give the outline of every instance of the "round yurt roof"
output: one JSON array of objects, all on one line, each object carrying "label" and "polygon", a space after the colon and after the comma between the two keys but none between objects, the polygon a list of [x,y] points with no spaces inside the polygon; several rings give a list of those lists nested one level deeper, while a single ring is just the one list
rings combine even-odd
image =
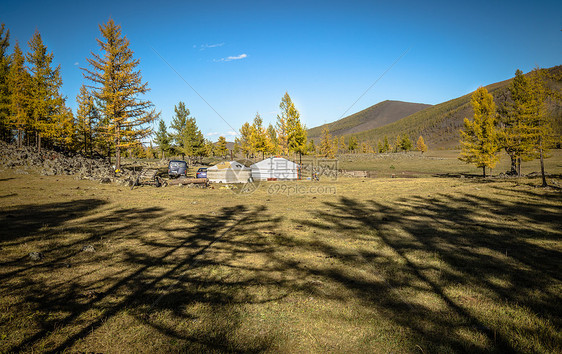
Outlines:
[{"label": "round yurt roof", "polygon": [[245,170],[249,169],[249,168],[242,164],[236,161],[228,161],[226,162],[222,162],[218,164],[208,168],[208,170],[221,170],[226,169],[241,170]]}]

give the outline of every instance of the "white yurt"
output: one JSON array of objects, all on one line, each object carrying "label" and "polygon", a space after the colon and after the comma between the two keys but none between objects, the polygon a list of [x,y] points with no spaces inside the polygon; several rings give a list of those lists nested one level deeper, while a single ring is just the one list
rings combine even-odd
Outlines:
[{"label": "white yurt", "polygon": [[281,157],[271,157],[251,165],[252,178],[255,180],[298,180],[300,175],[298,164]]},{"label": "white yurt", "polygon": [[223,162],[213,166],[207,169],[207,177],[209,180],[209,182],[216,183],[246,183],[251,177],[251,169],[240,163],[236,161],[230,161],[228,162]]}]

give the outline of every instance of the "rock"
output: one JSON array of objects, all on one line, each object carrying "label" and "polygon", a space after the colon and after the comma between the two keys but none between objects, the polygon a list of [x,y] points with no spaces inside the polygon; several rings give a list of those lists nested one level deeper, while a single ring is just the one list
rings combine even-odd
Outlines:
[{"label": "rock", "polygon": [[100,179],[100,183],[103,184],[107,184],[111,183],[111,179],[108,177],[104,177]]},{"label": "rock", "polygon": [[38,261],[45,257],[44,256],[43,253],[39,252],[30,252],[29,255],[30,259],[34,261]]},{"label": "rock", "polygon": [[81,251],[84,252],[95,252],[95,248],[91,245],[86,245],[82,247]]}]

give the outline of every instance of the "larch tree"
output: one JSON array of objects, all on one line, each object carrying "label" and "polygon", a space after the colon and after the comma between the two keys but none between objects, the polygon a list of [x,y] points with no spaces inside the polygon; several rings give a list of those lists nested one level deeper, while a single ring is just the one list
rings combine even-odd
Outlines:
[{"label": "larch tree", "polygon": [[423,136],[420,135],[417,141],[416,146],[416,150],[420,151],[422,154],[428,151],[428,147],[425,143]]},{"label": "larch tree", "polygon": [[126,36],[122,35],[120,27],[111,18],[108,22],[99,26],[102,39],[96,39],[102,53],[98,54],[91,52],[92,57],[87,59],[91,69],[83,68],[85,78],[93,82],[92,88],[95,96],[100,104],[101,112],[106,118],[106,129],[114,144],[116,161],[116,169],[119,170],[121,165],[121,151],[137,144],[152,133],[151,123],[160,116],[155,112],[153,103],[141,97],[150,91],[147,82],[143,82],[141,74],[137,68],[140,62],[133,57],[134,52],[129,48],[130,43]]},{"label": "larch tree", "polygon": [[252,129],[251,125],[247,122],[245,122],[241,127],[239,133],[240,138],[237,138],[237,142],[240,149],[246,158],[253,154],[254,152],[252,146],[251,139]]},{"label": "larch tree", "polygon": [[8,83],[8,76],[10,68],[10,58],[7,52],[9,45],[9,41],[10,33],[8,29],[7,30],[2,22],[0,29],[0,139],[9,140],[11,128],[9,123],[10,111],[10,87]]},{"label": "larch tree", "polygon": [[277,131],[276,131],[274,126],[270,123],[268,126],[267,130],[267,134],[268,138],[271,142],[272,146],[272,150],[271,153],[276,154],[279,152],[279,145],[277,137]]},{"label": "larch tree", "polygon": [[460,131],[461,137],[461,154],[459,159],[467,163],[471,163],[482,169],[483,173],[483,177],[486,177],[486,167],[493,168],[499,159],[497,154],[499,149],[498,135],[496,127],[496,107],[492,96],[485,88],[480,87],[472,95],[471,102],[474,112],[474,116],[472,122],[467,118],[464,119],[464,129]]},{"label": "larch tree", "polygon": [[544,160],[554,141],[554,135],[552,125],[552,116],[548,110],[546,103],[549,96],[549,91],[546,85],[545,75],[542,69],[536,68],[531,72],[529,80],[528,93],[530,98],[528,104],[529,112],[530,116],[528,120],[529,129],[530,133],[531,149],[529,156],[540,160],[540,164],[542,181],[542,187],[548,187],[544,167]]},{"label": "larch tree", "polygon": [[262,158],[264,158],[266,153],[271,153],[273,149],[273,145],[269,139],[266,129],[262,125],[263,121],[259,113],[256,113],[253,124],[252,123],[250,138],[252,149],[254,151],[262,154]]},{"label": "larch tree", "polygon": [[[281,113],[277,117],[277,122],[276,126],[278,142],[279,146],[279,153],[286,156],[289,154],[290,148],[290,140],[289,142],[290,134],[293,133],[290,129],[294,128],[294,123],[291,123],[288,121],[295,121],[295,115],[299,118],[299,114],[294,105],[287,91],[281,100],[280,107]],[[293,124],[293,126],[289,125]]]},{"label": "larch tree", "polygon": [[17,144],[18,148],[22,147],[25,129],[29,127],[30,117],[29,109],[30,97],[30,76],[25,67],[25,59],[18,43],[17,40],[11,58],[11,64],[7,79],[8,85],[10,87],[9,116],[9,123],[17,132]]},{"label": "larch tree", "polygon": [[347,147],[346,145],[344,136],[341,136],[340,139],[339,144],[339,148],[342,152],[346,152],[347,151]]},{"label": "larch tree", "polygon": [[223,136],[219,136],[218,140],[216,144],[215,154],[219,156],[224,157],[228,154],[227,143],[226,138]]},{"label": "larch tree", "polygon": [[96,139],[98,138],[97,133],[97,129],[99,122],[99,115],[94,103],[94,98],[88,90],[86,86],[82,85],[76,98],[77,105],[76,116],[76,143],[78,150],[82,150],[86,154],[93,155],[93,151]]},{"label": "larch tree", "polygon": [[47,48],[43,43],[40,33],[36,30],[33,36],[28,43],[30,51],[27,55],[27,60],[30,66],[31,82],[31,86],[30,108],[32,116],[31,126],[35,137],[35,142],[39,152],[41,149],[41,137],[49,138],[52,143],[57,141],[61,143],[66,140],[66,130],[61,131],[60,126],[66,127],[68,117],[68,110],[64,107],[65,101],[60,92],[62,85],[62,81],[60,73],[60,65],[54,68],[52,67],[54,54],[47,52]]},{"label": "larch tree", "polygon": [[508,91],[510,95],[509,100],[498,110],[501,127],[499,138],[502,146],[510,157],[511,161],[511,173],[521,176],[521,162],[522,158],[527,158],[532,148],[532,140],[529,122],[531,115],[529,102],[532,98],[530,91],[530,80],[518,69],[512,82],[510,83]]},{"label": "larch tree", "polygon": [[301,156],[307,152],[307,134],[305,126],[301,123],[299,110],[297,110],[288,93],[286,92],[280,105],[282,111],[281,114],[286,121],[287,147],[288,153],[297,153]]},{"label": "larch tree", "polygon": [[399,135],[397,135],[397,136],[394,143],[394,147],[393,151],[395,152],[399,152],[401,148],[402,137]]},{"label": "larch tree", "polygon": [[319,154],[323,157],[334,158],[335,156],[334,146],[332,138],[332,136],[329,132],[328,128],[326,127],[325,127],[322,132],[321,140],[319,148]]},{"label": "larch tree", "polygon": [[312,154],[316,154],[317,153],[317,149],[314,140],[310,139],[312,140],[309,140],[308,147],[307,149],[309,154],[312,153]]}]

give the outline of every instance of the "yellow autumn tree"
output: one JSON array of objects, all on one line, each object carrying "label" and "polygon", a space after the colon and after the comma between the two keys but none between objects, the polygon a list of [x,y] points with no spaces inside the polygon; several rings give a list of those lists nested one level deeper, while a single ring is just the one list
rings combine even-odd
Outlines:
[{"label": "yellow autumn tree", "polygon": [[428,146],[425,143],[423,136],[420,135],[417,141],[416,146],[416,150],[420,151],[422,154],[428,150]]},{"label": "yellow autumn tree", "polygon": [[91,58],[87,58],[90,69],[83,68],[85,78],[91,81],[94,94],[100,104],[101,112],[104,116],[106,124],[104,128],[115,147],[116,168],[120,170],[121,156],[121,151],[137,144],[144,138],[150,135],[152,131],[151,123],[158,117],[150,101],[141,99],[143,95],[150,91],[146,82],[143,83],[141,73],[137,68],[140,62],[133,57],[133,51],[129,48],[130,42],[123,34],[120,27],[111,18],[108,22],[99,26],[102,38],[97,40],[101,54],[91,53]]},{"label": "yellow autumn tree", "polygon": [[461,154],[459,159],[467,163],[471,163],[482,169],[483,173],[483,177],[486,177],[486,167],[490,168],[494,168],[499,159],[497,154],[500,147],[496,127],[496,107],[492,96],[485,88],[480,87],[472,95],[471,102],[474,112],[474,116],[472,121],[467,118],[464,119],[464,129],[460,131],[461,137]]}]

